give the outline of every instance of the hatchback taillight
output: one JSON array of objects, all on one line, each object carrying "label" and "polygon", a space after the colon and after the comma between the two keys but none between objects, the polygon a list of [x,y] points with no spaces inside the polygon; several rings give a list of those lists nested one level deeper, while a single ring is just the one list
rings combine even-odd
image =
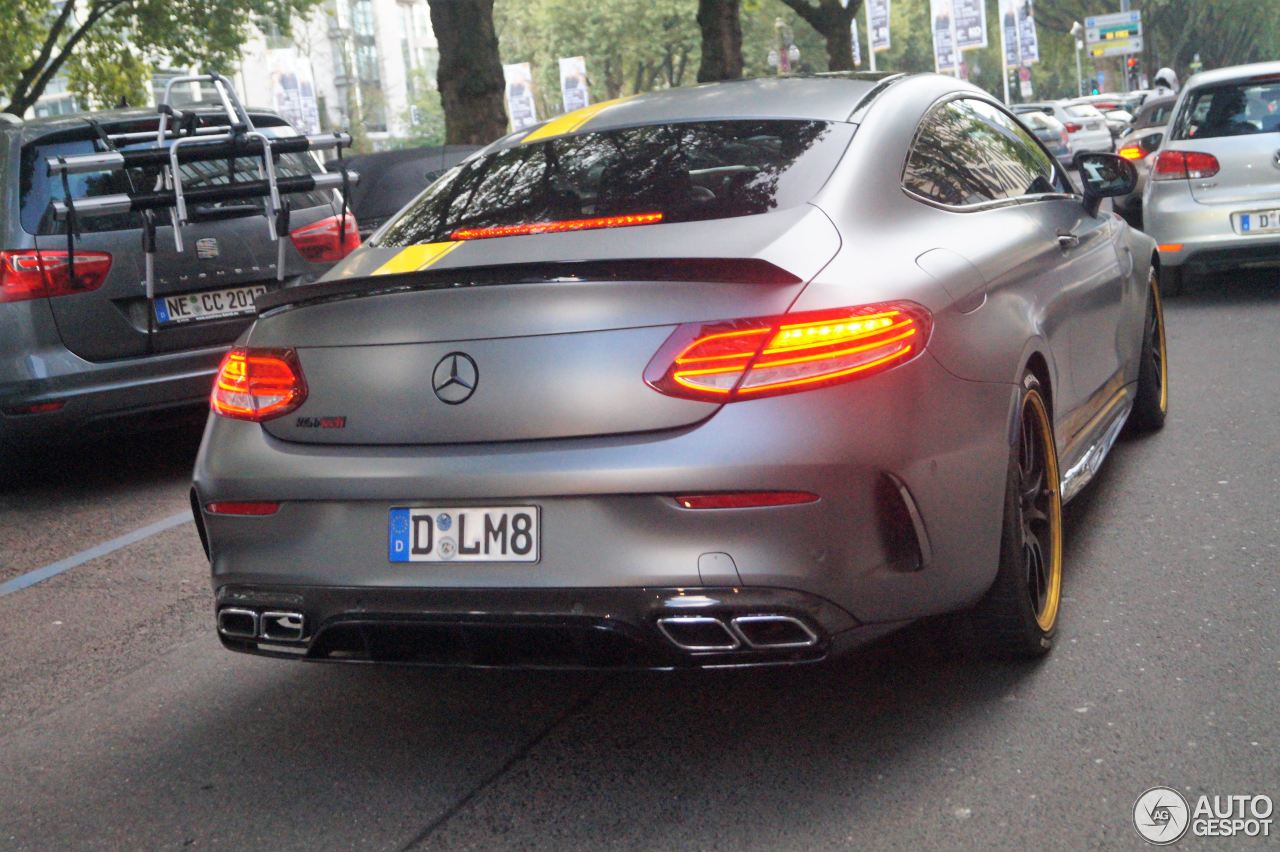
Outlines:
[{"label": "hatchback taillight", "polygon": [[1075,122],[1066,122],[1064,126],[1068,133],[1077,133],[1083,129],[1083,125]]},{"label": "hatchback taillight", "polygon": [[1165,150],[1158,155],[1154,165],[1153,180],[1174,180],[1203,179],[1215,176],[1220,170],[1219,161],[1213,155],[1205,153]]},{"label": "hatchback taillight", "polygon": [[646,368],[644,379],[653,388],[667,395],[707,401],[726,402],[807,390],[878,373],[912,359],[924,349],[931,329],[931,315],[924,307],[912,302],[896,302],[713,323],[686,324],[677,328]]},{"label": "hatchback taillight", "polygon": [[[65,250],[0,250],[0,303],[24,301],[38,298],[70,295],[97,290],[104,283],[111,268],[112,258],[108,252],[76,251],[70,257]],[[69,257],[74,258],[74,264],[69,262]]]},{"label": "hatchback taillight", "polygon": [[279,417],[299,407],[306,399],[308,389],[295,351],[291,349],[239,348],[232,349],[224,356],[215,379],[211,397],[211,408],[214,413],[230,418],[261,422]]},{"label": "hatchback taillight", "polygon": [[333,216],[292,231],[289,236],[298,251],[308,262],[335,262],[342,259],[356,249],[360,244],[357,220],[350,212],[345,217]]}]

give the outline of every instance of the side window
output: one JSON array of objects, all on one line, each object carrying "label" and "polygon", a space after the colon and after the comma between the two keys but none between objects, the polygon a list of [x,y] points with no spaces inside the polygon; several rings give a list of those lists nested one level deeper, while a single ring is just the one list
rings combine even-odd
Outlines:
[{"label": "side window", "polygon": [[988,130],[984,139],[993,170],[1000,181],[1004,196],[1010,198],[1056,191],[1054,161],[1024,128],[1002,110],[984,101],[968,100],[964,103],[979,116]]},{"label": "side window", "polygon": [[903,177],[903,187],[926,199],[953,206],[972,205],[1002,199],[1006,197],[990,166],[983,137],[990,133],[981,120],[964,101],[949,101],[933,109],[921,122],[909,153]]}]

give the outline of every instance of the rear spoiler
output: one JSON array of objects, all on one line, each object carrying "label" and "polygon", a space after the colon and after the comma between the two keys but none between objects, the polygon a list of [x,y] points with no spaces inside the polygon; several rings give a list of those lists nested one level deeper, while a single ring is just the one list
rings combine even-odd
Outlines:
[{"label": "rear spoiler", "polygon": [[724,258],[666,258],[646,259],[555,261],[424,270],[395,275],[383,275],[326,281],[264,293],[254,301],[259,315],[280,309],[337,300],[416,290],[450,290],[465,287],[498,286],[507,284],[598,281],[687,281],[691,283],[737,283],[749,285],[788,285],[800,283],[802,279],[765,260]]},{"label": "rear spoiler", "polygon": [[[265,198],[264,213],[271,240],[277,243],[277,280],[283,280],[285,244],[281,238],[289,233],[289,206],[281,198],[291,193],[342,188],[339,240],[345,238],[347,191],[360,177],[343,165],[341,150],[351,145],[351,137],[343,132],[272,139],[257,128],[226,77],[214,73],[170,79],[158,107],[159,121],[154,135],[148,131],[111,134],[90,120],[106,151],[83,155],[54,157],[46,160],[49,176],[61,177],[65,199],[50,202],[55,219],[67,222],[68,274],[74,280],[74,245],[77,219],[135,212],[142,213],[146,259],[146,299],[154,300],[155,211],[168,210],[177,252],[183,252],[182,229],[190,223],[187,204]],[[68,175],[102,171],[121,171],[147,165],[163,167],[163,187],[76,200],[71,195]],[[181,166],[188,163],[247,156],[258,158],[258,179],[187,190],[183,185]],[[169,102],[174,85],[190,83],[210,84],[219,98],[226,123],[202,125],[199,113],[174,109]],[[275,163],[282,154],[336,149],[340,171],[277,179]],[[116,146],[154,138],[152,146],[123,151]]]}]

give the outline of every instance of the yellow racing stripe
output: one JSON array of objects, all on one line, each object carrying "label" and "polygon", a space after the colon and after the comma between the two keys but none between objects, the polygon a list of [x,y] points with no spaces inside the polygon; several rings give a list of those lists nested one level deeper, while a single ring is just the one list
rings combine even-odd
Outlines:
[{"label": "yellow racing stripe", "polygon": [[372,273],[374,275],[386,275],[399,274],[427,269],[463,243],[457,241],[413,245],[406,247]]},{"label": "yellow racing stripe", "polygon": [[521,140],[521,144],[539,141],[575,132],[597,115],[613,106],[629,99],[634,96],[629,96],[620,98],[604,101],[578,109],[549,121],[540,127],[532,131]]}]

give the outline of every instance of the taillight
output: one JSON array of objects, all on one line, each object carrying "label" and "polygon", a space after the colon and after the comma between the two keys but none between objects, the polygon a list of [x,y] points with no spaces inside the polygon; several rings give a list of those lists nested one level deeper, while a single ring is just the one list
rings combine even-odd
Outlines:
[{"label": "taillight", "polygon": [[63,296],[92,291],[100,288],[106,279],[112,263],[112,256],[107,252],[85,251],[74,251],[74,281],[71,277],[71,265],[66,250],[0,250],[0,303],[22,301],[45,297]]},{"label": "taillight", "polygon": [[307,387],[296,353],[290,349],[233,348],[224,356],[215,379],[211,397],[211,408],[215,413],[230,418],[261,422],[279,417],[299,407],[307,397]]},{"label": "taillight", "polygon": [[784,491],[759,491],[757,492],[730,492],[676,496],[675,500],[682,507],[688,509],[706,509],[751,508],[806,504],[819,501],[818,495],[808,492]]},{"label": "taillight", "polygon": [[[350,212],[345,217],[333,216],[292,231],[290,237],[295,247],[305,260],[312,262],[335,262],[347,256],[360,245],[360,239],[357,220]],[[345,229],[342,227],[345,218]]]},{"label": "taillight", "polygon": [[645,382],[663,394],[705,401],[727,402],[811,389],[878,373],[909,360],[923,350],[931,329],[931,315],[924,307],[912,302],[896,302],[705,324],[695,323],[680,326],[659,350],[645,370]]},{"label": "taillight", "polygon": [[221,501],[208,503],[205,507],[206,511],[212,514],[247,516],[264,516],[271,515],[277,512],[280,504],[276,502],[264,501]]},{"label": "taillight", "polygon": [[1120,148],[1117,152],[1118,155],[1129,160],[1138,160],[1143,158],[1147,153],[1140,144],[1134,143]]},{"label": "taillight", "polygon": [[1205,153],[1166,150],[1161,152],[1156,159],[1153,171],[1153,180],[1174,180],[1203,179],[1215,176],[1220,170],[1219,161],[1213,155]]},{"label": "taillight", "polygon": [[1067,132],[1070,133],[1077,133],[1083,129],[1083,125],[1075,122],[1066,122],[1064,125]]}]

